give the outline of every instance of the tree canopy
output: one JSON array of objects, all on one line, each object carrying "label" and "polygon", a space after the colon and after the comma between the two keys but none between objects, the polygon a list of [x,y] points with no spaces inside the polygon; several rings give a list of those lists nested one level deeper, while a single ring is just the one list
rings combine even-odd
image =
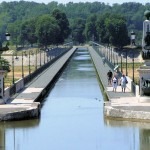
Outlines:
[{"label": "tree canopy", "polygon": [[[144,17],[144,12],[149,9],[150,3],[144,5],[140,3],[132,2],[128,2],[121,4],[115,4],[111,6],[107,4],[99,2],[94,2],[92,3],[88,2],[82,3],[84,2],[76,3],[70,2],[66,4],[62,4],[54,1],[47,4],[41,3],[22,1],[17,2],[15,1],[11,2],[4,2],[0,3],[0,44],[5,40],[5,32],[7,31],[11,32],[11,40],[12,44],[16,44],[16,46],[22,44],[22,45],[27,43],[32,45],[38,41],[44,45],[51,44],[59,44],[64,42],[67,37],[71,34],[76,41],[78,36],[78,43],[87,41],[94,37],[94,40],[104,43],[108,43],[112,44],[116,46],[123,46],[128,43],[128,36],[133,29],[136,33],[136,39],[141,40],[143,24],[143,20],[147,18]],[[117,37],[121,38],[120,45],[118,45]],[[46,17],[49,21],[53,21],[50,23],[46,22]],[[46,36],[45,38],[40,36],[42,33]],[[45,25],[40,22],[44,21]],[[116,15],[116,14],[120,14],[120,17]]]}]

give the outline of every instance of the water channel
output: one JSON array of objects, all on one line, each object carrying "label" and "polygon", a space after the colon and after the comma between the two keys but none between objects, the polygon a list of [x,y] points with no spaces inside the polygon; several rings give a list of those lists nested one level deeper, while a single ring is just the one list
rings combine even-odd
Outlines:
[{"label": "water channel", "polygon": [[108,120],[104,118],[103,113],[103,98],[98,82],[95,71],[88,52],[86,48],[79,48],[73,56],[66,68],[60,77],[43,102],[40,119],[37,119],[21,121],[1,122],[0,125],[0,150],[69,150],[129,150],[148,150],[150,147],[150,124],[148,123],[126,121]]}]

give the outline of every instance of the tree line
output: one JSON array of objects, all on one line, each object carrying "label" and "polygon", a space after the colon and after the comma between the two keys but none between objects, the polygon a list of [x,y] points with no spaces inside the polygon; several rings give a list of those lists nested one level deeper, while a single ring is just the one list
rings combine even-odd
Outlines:
[{"label": "tree line", "polygon": [[48,47],[46,46],[53,44],[57,45],[63,43],[70,33],[69,22],[65,14],[66,13],[64,13],[57,9],[56,9],[50,14],[44,14],[35,18],[24,20],[22,22],[18,21],[14,23],[9,23],[7,27],[7,29],[10,33],[12,37],[12,41],[16,46],[17,48],[17,45],[20,45],[24,46],[26,44],[30,44],[31,46],[32,47],[34,43],[38,43],[38,45],[43,46],[46,48]]},{"label": "tree line", "polygon": [[57,45],[63,43],[68,37],[77,42],[78,43],[83,43],[90,40],[94,40],[105,44],[109,44],[113,45],[117,47],[122,47],[130,43],[130,32],[133,30],[136,34],[136,38],[139,43],[142,35],[142,26],[144,18],[144,11],[149,9],[150,3],[144,5],[139,3],[132,3],[114,4],[112,7],[111,5],[99,2],[88,3],[90,2],[82,3],[83,2],[77,3],[70,2],[66,4],[60,4],[54,1],[47,4],[43,4],[32,2],[18,1],[20,2],[13,1],[15,2],[4,2],[0,3],[0,41],[2,44],[5,40],[4,36],[6,31],[10,32],[11,36],[11,43],[16,46],[18,45],[31,44],[31,47],[35,42],[46,47],[51,44],[55,44]]}]

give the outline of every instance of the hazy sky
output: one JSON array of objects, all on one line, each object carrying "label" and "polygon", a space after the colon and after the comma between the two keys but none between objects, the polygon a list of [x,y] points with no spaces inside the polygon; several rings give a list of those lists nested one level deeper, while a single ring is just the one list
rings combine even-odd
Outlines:
[{"label": "hazy sky", "polygon": [[[73,2],[75,3],[78,2],[76,3],[81,2],[92,2],[96,1],[101,2],[105,2],[106,4],[109,3],[111,5],[115,3],[121,4],[125,2],[138,2],[144,4],[150,2],[150,0],[23,0],[26,1],[33,1],[39,3],[45,3],[46,4],[52,1],[57,1],[59,3],[63,3],[64,4],[69,2]],[[3,1],[9,2],[14,1],[21,1],[19,0],[0,0],[0,3]]]}]

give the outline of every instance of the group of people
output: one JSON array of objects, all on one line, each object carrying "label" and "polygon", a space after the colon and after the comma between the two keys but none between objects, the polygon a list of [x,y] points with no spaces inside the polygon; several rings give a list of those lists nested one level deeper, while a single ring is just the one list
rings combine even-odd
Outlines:
[{"label": "group of people", "polygon": [[126,77],[123,73],[122,76],[119,80],[118,73],[116,72],[114,72],[114,75],[110,69],[107,74],[108,80],[108,85],[112,85],[114,93],[115,91],[116,93],[117,86],[120,85],[121,85],[122,91],[123,92],[125,93],[126,87],[126,85],[128,82]]}]

